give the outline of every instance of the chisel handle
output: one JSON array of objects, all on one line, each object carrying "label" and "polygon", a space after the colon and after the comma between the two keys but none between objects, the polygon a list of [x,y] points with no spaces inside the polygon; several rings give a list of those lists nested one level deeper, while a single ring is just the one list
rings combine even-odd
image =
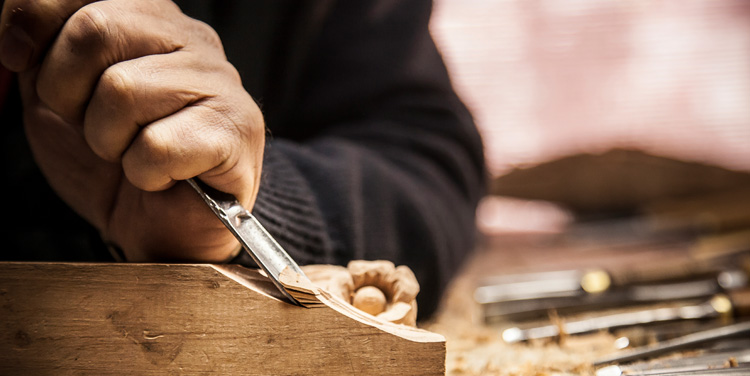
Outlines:
[{"label": "chisel handle", "polygon": [[734,316],[741,317],[750,316],[750,288],[743,288],[745,289],[730,290],[725,293],[728,297],[732,304],[732,309]]}]

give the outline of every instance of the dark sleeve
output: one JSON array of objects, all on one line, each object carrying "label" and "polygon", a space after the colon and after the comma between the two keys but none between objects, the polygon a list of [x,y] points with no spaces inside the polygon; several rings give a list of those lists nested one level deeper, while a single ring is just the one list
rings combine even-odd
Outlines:
[{"label": "dark sleeve", "polygon": [[420,318],[433,312],[446,285],[473,247],[475,238],[474,213],[476,205],[484,190],[485,176],[481,141],[470,115],[452,89],[445,67],[428,31],[431,1],[338,1],[329,11],[317,37],[311,40],[298,83],[280,115],[267,118],[271,132],[267,146],[260,192],[253,211],[298,263],[332,263],[345,265],[351,259],[385,259],[412,267],[422,287],[419,296]]}]

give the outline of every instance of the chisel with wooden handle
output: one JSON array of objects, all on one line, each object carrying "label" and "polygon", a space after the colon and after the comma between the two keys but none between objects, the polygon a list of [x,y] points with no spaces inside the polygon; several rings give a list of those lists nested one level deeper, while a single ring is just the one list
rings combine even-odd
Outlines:
[{"label": "chisel with wooden handle", "polygon": [[675,307],[653,308],[640,311],[606,315],[578,321],[565,322],[559,325],[549,325],[527,329],[513,328],[506,329],[502,334],[503,340],[509,343],[513,343],[528,340],[555,337],[561,334],[561,330],[566,334],[580,334],[623,327],[676,320],[705,319],[734,315],[741,316],[750,314],[750,289],[743,289],[716,295],[709,300],[699,304]]},{"label": "chisel with wooden handle", "polygon": [[[696,356],[674,357],[652,361],[640,361],[623,365],[610,365],[596,370],[596,376],[642,376],[698,374],[703,375],[712,372],[723,375],[732,375],[733,371],[742,374],[738,371],[750,372],[750,348],[715,352],[711,351]],[[723,370],[722,373],[716,370]]]},{"label": "chisel with wooden handle", "polygon": [[593,362],[593,366],[598,366],[615,363],[624,362],[652,357],[673,351],[690,348],[690,347],[725,338],[750,335],[750,322],[746,321],[720,327],[690,334],[670,340],[664,341],[651,346],[647,346],[615,354],[607,357],[601,358]]},{"label": "chisel with wooden handle", "polygon": [[[517,320],[528,320],[545,317],[549,310],[555,310],[558,314],[562,314],[642,304],[671,301],[682,301],[690,299],[705,299],[727,290],[731,290],[748,286],[748,273],[741,269],[727,269],[709,275],[675,281],[664,281],[656,283],[610,286],[607,273],[598,269],[575,274],[571,271],[563,272],[530,274],[526,276],[507,276],[503,283],[490,284],[477,288],[475,292],[475,300],[482,306],[484,318],[486,322]],[[554,275],[557,279],[550,279],[547,275]],[[528,278],[540,276],[538,280]]]}]

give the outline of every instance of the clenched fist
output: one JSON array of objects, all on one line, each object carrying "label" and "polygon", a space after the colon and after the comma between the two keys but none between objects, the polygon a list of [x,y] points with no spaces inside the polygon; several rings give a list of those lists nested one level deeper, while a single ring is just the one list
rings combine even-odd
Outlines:
[{"label": "clenched fist", "polygon": [[184,15],[173,2],[165,0],[110,0],[94,2],[83,0],[38,1],[32,0],[5,0],[0,20],[0,61],[6,68],[19,73],[26,133],[37,163],[53,188],[78,213],[99,229],[104,239],[120,246],[130,261],[185,260],[217,262],[227,259],[238,246],[237,242],[183,180],[194,176],[218,190],[234,194],[246,208],[251,209],[257,194],[263,154],[265,127],[260,111],[251,97],[244,89],[237,71],[227,60],[217,34],[208,26]]}]

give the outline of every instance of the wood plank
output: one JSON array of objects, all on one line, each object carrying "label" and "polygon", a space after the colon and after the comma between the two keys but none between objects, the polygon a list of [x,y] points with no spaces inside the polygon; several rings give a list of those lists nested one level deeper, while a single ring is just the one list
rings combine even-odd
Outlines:
[{"label": "wood plank", "polygon": [[199,373],[258,375],[279,374],[374,375],[441,375],[445,373],[445,339],[437,334],[379,320],[356,309],[320,289],[313,292],[321,303],[315,308],[297,307],[276,299],[273,285],[255,271],[235,266],[164,264],[0,263],[0,374],[137,374],[141,375]]}]

